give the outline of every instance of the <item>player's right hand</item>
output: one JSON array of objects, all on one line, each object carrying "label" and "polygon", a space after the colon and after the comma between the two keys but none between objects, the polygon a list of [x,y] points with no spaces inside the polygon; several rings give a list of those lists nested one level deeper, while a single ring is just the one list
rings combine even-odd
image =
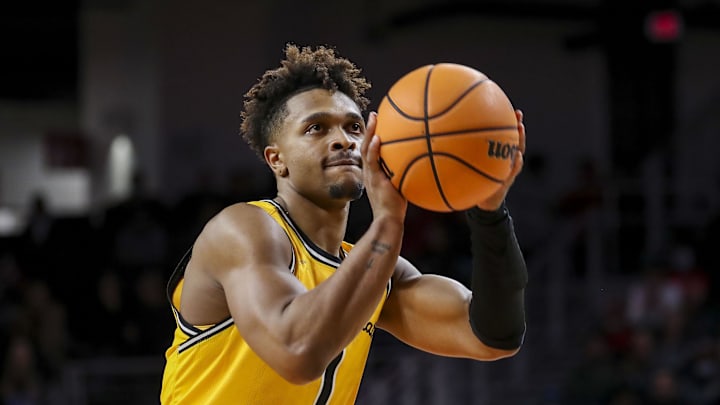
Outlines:
[{"label": "player's right hand", "polygon": [[526,145],[525,135],[525,126],[523,122],[523,112],[519,109],[515,111],[519,136],[518,147],[512,159],[512,164],[511,171],[499,189],[484,200],[477,203],[478,207],[484,210],[493,211],[499,208],[505,199],[508,192],[515,180],[522,170],[524,162],[524,157]]},{"label": "player's right hand", "polygon": [[373,213],[374,218],[379,218],[385,216],[389,216],[404,221],[407,208],[407,201],[395,188],[383,170],[380,164],[380,149],[381,143],[379,137],[375,135],[375,131],[377,122],[377,112],[370,112],[368,119],[365,137],[361,146],[361,152],[363,167],[363,180],[365,188]]}]

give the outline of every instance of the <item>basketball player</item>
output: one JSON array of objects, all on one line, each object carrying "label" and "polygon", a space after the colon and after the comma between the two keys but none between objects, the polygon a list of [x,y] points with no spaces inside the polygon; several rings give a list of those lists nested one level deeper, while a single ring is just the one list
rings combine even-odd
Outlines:
[{"label": "basketball player", "polygon": [[[231,205],[209,221],[175,272],[167,288],[177,325],[172,346],[167,350],[161,397],[162,404],[354,404],[375,329],[382,328],[413,347],[440,355],[491,361],[516,354],[524,338],[524,297],[527,272],[503,198],[522,166],[522,152],[516,155],[514,168],[500,191],[467,212],[472,241],[473,267],[472,292],[453,279],[423,274],[400,255],[407,204],[378,165],[380,142],[374,134],[376,114],[371,112],[366,123],[362,115],[369,102],[363,95],[370,85],[354,64],[325,47],[301,48],[289,44],[281,67],[267,71],[246,95],[241,133],[274,173],[278,195],[273,199]],[[359,198],[366,191],[374,215],[368,229],[354,246],[344,241],[350,202]],[[524,148],[524,128],[518,111],[521,152]]]}]

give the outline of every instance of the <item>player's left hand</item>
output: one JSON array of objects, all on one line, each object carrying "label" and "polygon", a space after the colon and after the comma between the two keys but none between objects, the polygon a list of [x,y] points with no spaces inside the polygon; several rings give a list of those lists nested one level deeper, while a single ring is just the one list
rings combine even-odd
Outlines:
[{"label": "player's left hand", "polygon": [[361,152],[363,164],[363,181],[365,188],[373,213],[373,217],[377,218],[386,215],[396,218],[403,222],[405,218],[407,206],[407,201],[394,187],[380,164],[380,150],[381,142],[379,137],[375,134],[375,130],[377,123],[377,113],[373,111],[369,115],[365,137],[361,147]]},{"label": "player's left hand", "polygon": [[515,112],[517,118],[519,139],[518,137],[518,147],[513,156],[511,171],[501,187],[494,193],[484,200],[478,203],[477,205],[481,210],[493,211],[498,209],[502,204],[505,199],[507,194],[515,179],[522,169],[524,161],[523,158],[525,151],[525,127],[523,123],[523,115],[522,111],[518,109]]}]

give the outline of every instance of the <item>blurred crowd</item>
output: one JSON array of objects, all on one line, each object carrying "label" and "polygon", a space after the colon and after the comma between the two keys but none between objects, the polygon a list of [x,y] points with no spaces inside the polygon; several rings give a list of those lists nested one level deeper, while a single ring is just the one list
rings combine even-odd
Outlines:
[{"label": "blurred crowd", "polygon": [[680,245],[670,251],[669,259],[648,264],[644,272],[636,276],[623,296],[607,303],[599,317],[583,330],[578,344],[582,346],[582,352],[568,372],[564,387],[562,404],[610,404],[614,405],[649,404],[720,404],[720,309],[718,305],[717,290],[707,270],[699,266],[693,248]]},{"label": "blurred crowd", "polygon": [[51,213],[44,195],[35,196],[29,208],[25,227],[20,234],[0,239],[0,405],[21,405],[62,403],[63,368],[72,360],[142,356],[162,357],[172,338],[174,322],[166,296],[165,285],[176,264],[209,218],[231,202],[246,199],[245,195],[231,194],[223,195],[200,190],[186,195],[171,207],[148,193],[141,177],[137,176],[132,196],[94,214],[76,216],[56,216]]},{"label": "blurred crowd", "polygon": [[[170,206],[148,194],[139,176],[131,197],[89,216],[57,217],[51,214],[42,195],[33,200],[23,233],[0,241],[0,405],[52,404],[63,388],[63,368],[70,362],[77,359],[141,356],[162,357],[171,340],[174,322],[168,306],[164,285],[177,262],[210,217],[233,202],[274,196],[272,186],[222,194],[197,190]],[[549,403],[574,404],[720,404],[720,318],[718,309],[716,249],[719,219],[680,244],[674,245],[662,259],[649,263],[644,271],[629,271],[632,281],[621,298],[607,302],[598,318],[573,328],[578,341],[567,341],[568,346],[582,346],[582,354],[570,360],[564,380],[556,383],[561,389]],[[437,214],[409,206],[402,254],[422,269],[449,276],[469,285],[469,237],[463,213]],[[596,188],[574,190],[553,204],[540,205],[536,199],[525,205],[509,202],[518,219],[518,235],[529,256],[543,249],[553,218],[571,219],[579,213],[600,203]],[[354,241],[363,233],[372,215],[366,198],[352,205],[347,240]],[[524,191],[532,195],[533,165],[530,161],[526,182],[516,194],[520,201]],[[583,277],[582,271],[575,271],[572,277]]]}]

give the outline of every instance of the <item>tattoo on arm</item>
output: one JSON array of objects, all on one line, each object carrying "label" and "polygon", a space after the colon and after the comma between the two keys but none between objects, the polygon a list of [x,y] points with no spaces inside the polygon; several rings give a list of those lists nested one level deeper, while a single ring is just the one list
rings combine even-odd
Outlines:
[{"label": "tattoo on arm", "polygon": [[[373,241],[372,242],[372,252],[378,254],[382,254],[387,253],[390,249],[392,247],[388,244],[383,243],[376,240],[375,240]],[[371,257],[367,263],[366,268],[366,269],[370,269],[374,263],[375,257]]]},{"label": "tattoo on arm", "polygon": [[375,240],[376,241],[372,241],[372,251],[378,253],[385,253],[390,250],[391,246],[388,244],[380,242]]}]

